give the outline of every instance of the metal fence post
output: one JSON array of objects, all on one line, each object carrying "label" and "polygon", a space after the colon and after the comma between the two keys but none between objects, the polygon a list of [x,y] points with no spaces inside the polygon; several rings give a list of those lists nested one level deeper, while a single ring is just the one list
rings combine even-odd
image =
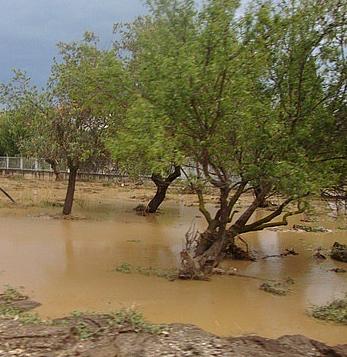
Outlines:
[{"label": "metal fence post", "polygon": [[6,168],[8,171],[9,167],[9,158],[10,157],[6,156]]}]

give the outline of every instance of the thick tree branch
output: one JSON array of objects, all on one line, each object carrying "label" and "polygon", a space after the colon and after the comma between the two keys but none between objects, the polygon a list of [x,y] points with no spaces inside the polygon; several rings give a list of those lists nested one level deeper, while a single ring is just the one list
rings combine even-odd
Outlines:
[{"label": "thick tree branch", "polygon": [[206,209],[204,200],[202,192],[202,190],[196,188],[196,192],[198,196],[199,202],[199,209],[200,211],[204,216],[208,223],[209,225],[212,221],[212,218],[210,214],[207,209]]},{"label": "thick tree branch", "polygon": [[240,228],[242,229],[256,210],[259,206],[261,202],[265,199],[267,193],[269,192],[270,188],[264,189],[266,188],[262,188],[261,192],[259,194],[248,208],[235,223],[233,226],[239,229]]},{"label": "thick tree branch", "polygon": [[276,210],[267,216],[251,224],[244,226],[244,228],[241,228],[241,230],[242,234],[245,230],[245,232],[252,231],[257,229],[257,227],[261,226],[267,223],[272,221],[273,219],[282,214],[283,210],[289,203],[293,201],[293,199],[291,198],[289,198],[283,202]]},{"label": "thick tree branch", "polygon": [[281,221],[269,223],[262,224],[258,226],[254,229],[251,229],[244,231],[241,232],[244,233],[252,231],[259,231],[267,228],[271,228],[280,226],[284,226],[288,225],[288,219],[291,215],[292,216],[304,213],[305,209],[306,209],[306,205],[305,205],[301,207],[301,202],[299,202],[298,205],[298,210],[294,212],[288,212],[285,214],[284,215]]}]

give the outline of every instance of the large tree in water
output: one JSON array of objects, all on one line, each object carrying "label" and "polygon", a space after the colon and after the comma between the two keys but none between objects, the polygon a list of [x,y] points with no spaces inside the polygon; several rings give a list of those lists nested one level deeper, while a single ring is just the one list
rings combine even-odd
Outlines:
[{"label": "large tree in water", "polygon": [[[197,163],[196,175],[191,182],[199,198],[199,207],[207,222],[207,229],[196,238],[182,254],[182,277],[198,278],[210,273],[223,258],[226,251],[233,252],[236,237],[244,233],[287,224],[288,217],[304,210],[304,198],[331,184],[335,177],[332,161],[346,159],[337,152],[339,146],[329,143],[336,133],[337,123],[335,114],[345,101],[346,65],[344,54],[345,49],[346,5],[337,0],[318,1],[308,0],[282,1],[274,3],[270,1],[256,2],[242,16],[235,16],[239,6],[238,1],[210,0],[198,11],[193,1],[156,0],[149,2],[151,16],[138,20],[130,29],[126,37],[131,39],[129,48],[137,75],[139,93],[166,119],[165,128],[168,140],[173,140],[186,159]],[[215,214],[205,206],[203,191],[205,185],[211,185],[219,191],[219,205]],[[277,204],[272,212],[263,214],[261,219],[254,219],[257,210],[270,196]],[[237,202],[246,194],[254,189],[258,192],[253,201],[239,213],[235,209]]]},{"label": "large tree in water", "polygon": [[68,44],[62,43],[58,45],[61,61],[53,63],[51,74],[46,90],[40,91],[30,85],[30,80],[22,73],[18,72],[11,83],[2,86],[2,98],[7,108],[7,112],[24,126],[30,134],[25,137],[21,144],[24,152],[47,159],[59,161],[68,168],[69,174],[68,185],[63,210],[63,215],[69,215],[72,210],[77,175],[78,171],[84,167],[104,161],[111,155],[105,145],[106,138],[117,130],[121,124],[127,105],[129,91],[125,71],[115,51],[103,51],[97,48],[98,41],[93,34],[86,33],[83,41]]}]

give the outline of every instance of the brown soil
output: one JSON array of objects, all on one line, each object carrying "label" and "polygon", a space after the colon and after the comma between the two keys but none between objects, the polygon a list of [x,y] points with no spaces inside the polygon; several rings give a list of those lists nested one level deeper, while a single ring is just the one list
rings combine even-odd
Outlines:
[{"label": "brown soil", "polygon": [[[2,214],[19,215],[25,215],[29,212],[34,214],[36,209],[44,209],[50,215],[55,215],[60,214],[63,206],[67,186],[67,182],[63,181],[55,182],[57,181],[31,179],[20,176],[10,176],[8,177],[0,176],[0,186],[4,189],[12,196],[16,203],[12,203],[7,197],[0,192],[0,207],[2,210]],[[134,202],[134,208],[140,204],[146,205],[153,198],[156,189],[154,184],[150,181],[146,181],[140,185],[130,180],[122,182],[111,181],[101,182],[79,181],[76,184],[76,190],[73,211],[73,215],[82,216],[89,219],[95,217],[95,214],[89,214],[89,210],[95,211],[105,209],[112,210],[109,204],[116,201],[129,201]],[[196,195],[191,193],[187,193],[183,183],[177,183],[169,187],[166,197],[165,202],[171,201],[182,202],[186,207],[198,206],[198,201]],[[205,195],[205,202],[212,204],[218,204],[218,197],[217,192],[212,191]]]},{"label": "brown soil", "polygon": [[[48,322],[34,323],[20,318],[21,311],[26,311],[31,302],[33,308],[36,304],[20,294],[1,302],[7,305],[13,304],[19,311],[19,316],[4,318],[0,318],[0,356],[7,357],[13,356],[50,357],[70,357],[74,356],[89,357],[118,357],[193,356],[241,356],[284,356],[331,356],[340,357],[347,356],[347,345],[332,347],[299,335],[295,336],[284,336],[276,340],[255,336],[228,338],[221,338],[206,332],[192,325],[175,324],[169,325],[162,325],[160,330],[153,330],[147,333],[146,326],[133,320],[116,321],[112,315],[81,314]],[[25,303],[22,310],[21,303]]]},{"label": "brown soil", "polygon": [[[295,336],[284,336],[275,340],[254,336],[231,338],[221,338],[210,334],[194,326],[177,324],[165,326],[163,332],[156,334],[138,332],[131,326],[114,325],[110,326],[108,316],[98,315],[84,316],[76,318],[68,318],[48,324],[31,325],[22,323],[13,319],[0,319],[0,356],[65,357],[80,356],[87,357],[116,357],[127,356],[131,357],[162,356],[239,356],[336,356],[347,356],[347,345],[332,347],[299,335]],[[78,333],[80,326],[87,326],[90,337],[82,340]]]}]

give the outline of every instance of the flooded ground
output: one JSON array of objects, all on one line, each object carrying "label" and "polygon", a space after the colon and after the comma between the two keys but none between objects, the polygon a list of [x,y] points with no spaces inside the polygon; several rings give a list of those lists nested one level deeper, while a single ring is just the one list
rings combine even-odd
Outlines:
[{"label": "flooded ground", "polygon": [[[268,337],[276,337],[287,334],[302,334],[333,345],[347,342],[347,327],[318,321],[308,316],[305,311],[313,304],[322,304],[347,293],[347,275],[328,271],[335,267],[346,267],[345,263],[339,263],[329,259],[317,262],[312,256],[317,246],[327,250],[336,241],[347,244],[346,222],[324,216],[313,224],[332,229],[330,233],[318,233],[267,231],[247,235],[247,240],[252,248],[261,256],[281,253],[287,248],[294,248],[300,255],[249,262],[232,261],[225,264],[236,268],[239,273],[265,279],[283,279],[290,277],[296,281],[289,296],[274,296],[258,289],[262,280],[234,276],[228,277],[215,277],[209,282],[168,281],[161,278],[115,272],[114,268],[122,263],[164,269],[177,267],[179,253],[183,245],[184,235],[192,222],[202,227],[203,221],[193,203],[194,196],[171,196],[159,216],[145,217],[135,215],[132,209],[141,198],[145,200],[151,191],[108,187],[101,185],[79,184],[75,214],[89,219],[79,220],[52,219],[47,215],[59,212],[60,207],[52,207],[51,202],[62,200],[64,184],[14,181],[9,182],[2,179],[1,185],[7,188],[20,201],[19,208],[10,208],[1,196],[0,223],[0,283],[23,288],[25,293],[43,304],[37,311],[43,317],[59,317],[74,311],[112,311],[122,307],[135,306],[152,322],[173,322],[192,323],[217,334],[230,336],[256,334]],[[40,207],[35,206],[39,196],[45,200]],[[25,206],[25,200],[32,203]]]}]

